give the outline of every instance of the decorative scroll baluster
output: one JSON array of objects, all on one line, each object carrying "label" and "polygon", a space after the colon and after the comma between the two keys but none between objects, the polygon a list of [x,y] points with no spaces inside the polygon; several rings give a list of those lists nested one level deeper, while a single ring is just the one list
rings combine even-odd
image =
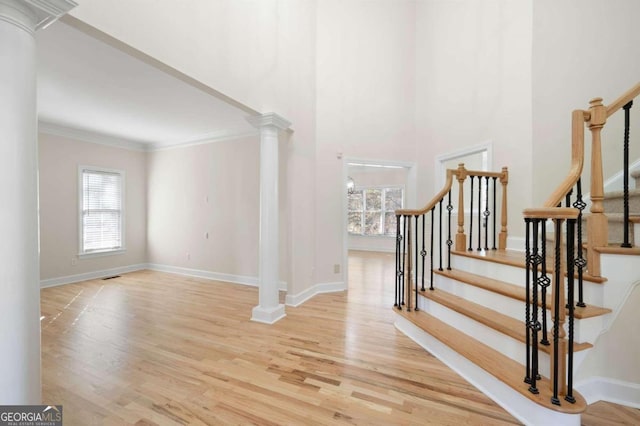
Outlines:
[{"label": "decorative scroll baluster", "polygon": [[561,244],[562,220],[558,219],[554,219],[555,226],[554,265],[553,314],[554,312],[552,364],[552,388],[553,394],[551,398],[551,403],[555,405],[560,405],[560,401],[558,397],[559,391],[559,381],[564,379],[564,375],[560,373],[559,357],[560,353],[560,347],[559,349],[561,315],[560,308],[564,309],[564,304],[562,304],[560,294],[564,281],[562,276],[561,253]]},{"label": "decorative scroll baluster", "polygon": [[442,202],[443,200],[441,199],[438,204],[439,204],[439,266],[438,270],[443,271],[442,263],[443,259],[442,253],[443,243],[442,219]]},{"label": "decorative scroll baluster", "polygon": [[621,247],[628,248],[633,247],[629,242],[629,141],[630,119],[630,110],[633,104],[632,100],[623,107],[625,116],[624,125],[623,167],[623,203],[624,213],[623,226],[624,238]]},{"label": "decorative scroll baluster", "polygon": [[470,193],[470,215],[469,240],[469,244],[468,251],[472,251],[473,250],[472,246],[473,236],[473,203],[474,181],[474,176],[470,175],[471,188]]},{"label": "decorative scroll baluster", "polygon": [[407,223],[406,216],[403,215],[403,229],[402,260],[402,267],[401,294],[401,303],[399,309],[403,305],[405,305],[404,297],[405,293],[406,271],[405,267],[406,263],[406,257],[407,237],[406,239],[407,231]]},{"label": "decorative scroll baluster", "polygon": [[448,255],[447,262],[447,270],[451,270],[451,249],[453,242],[451,236],[451,220],[453,207],[451,203],[451,190],[449,190],[448,195],[448,202],[447,206],[448,216],[448,236],[446,244],[447,244],[447,251]]},{"label": "decorative scroll baluster", "polygon": [[434,290],[433,284],[433,280],[434,258],[434,232],[435,210],[435,205],[431,210],[431,235],[430,258],[430,266],[431,264],[430,273],[430,290]]},{"label": "decorative scroll baluster", "polygon": [[485,209],[483,213],[484,217],[485,239],[484,250],[488,250],[488,235],[489,229],[488,225],[489,217],[491,213],[489,209],[489,176],[485,176]]},{"label": "decorative scroll baluster", "polygon": [[497,177],[493,177],[493,231],[493,245],[492,250],[496,250],[496,219],[497,215],[496,204],[496,185]]},{"label": "decorative scroll baluster", "polygon": [[422,248],[420,253],[422,258],[422,263],[421,286],[421,291],[425,291],[424,279],[425,275],[425,260],[426,254],[425,245],[426,215],[427,214],[423,214],[422,217]]},{"label": "decorative scroll baluster", "polygon": [[579,210],[577,221],[577,248],[578,256],[575,261],[575,264],[578,270],[578,299],[577,306],[584,307],[586,306],[583,299],[583,275],[587,262],[583,255],[582,238],[582,212],[586,207],[586,203],[583,201],[582,196],[581,179],[578,179],[576,189],[576,201],[574,202],[573,207]]},{"label": "decorative scroll baluster", "polygon": [[532,290],[532,314],[529,326],[531,334],[532,354],[532,366],[529,391],[534,394],[540,393],[536,386],[536,382],[539,377],[538,362],[538,333],[540,329],[540,324],[538,320],[538,271],[541,260],[538,251],[538,245],[539,239],[538,235],[539,221],[537,219],[532,221],[533,232],[532,239],[533,246],[532,251],[532,278],[531,282]]},{"label": "decorative scroll baluster", "polygon": [[568,321],[568,363],[567,390],[565,400],[571,403],[575,403],[575,399],[573,396],[573,365],[574,343],[574,250],[575,228],[576,220],[570,219],[567,222],[567,251],[566,255],[567,271],[567,284],[568,312],[569,316]]},{"label": "decorative scroll baluster", "polygon": [[547,301],[546,303],[547,289],[551,282],[550,278],[547,275],[546,256],[547,258],[546,247],[546,221],[542,220],[540,224],[541,226],[541,252],[542,250],[541,259],[541,275],[538,283],[541,288],[541,301],[542,323],[542,338],[540,343],[546,346],[550,345],[547,335]]},{"label": "decorative scroll baluster", "polygon": [[478,211],[477,215],[478,223],[478,239],[477,250],[480,251],[482,247],[481,248],[482,228],[482,218],[481,220],[482,214],[482,177],[478,175]]},{"label": "decorative scroll baluster", "polygon": [[526,290],[525,311],[526,346],[526,370],[524,382],[531,385],[531,378],[533,375],[531,361],[531,330],[530,325],[532,322],[530,307],[531,307],[531,284],[532,262],[532,257],[530,249],[530,237],[531,219],[525,218],[525,251],[526,269],[525,286]]}]

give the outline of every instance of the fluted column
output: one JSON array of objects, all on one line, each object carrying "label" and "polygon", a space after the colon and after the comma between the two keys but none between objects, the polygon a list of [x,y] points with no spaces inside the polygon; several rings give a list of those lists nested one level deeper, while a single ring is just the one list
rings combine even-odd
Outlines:
[{"label": "fluted column", "polygon": [[36,1],[18,0],[0,0],[0,236],[0,401],[0,405],[41,404],[40,349],[40,308],[38,224],[37,141],[36,79],[36,48],[34,34],[36,30],[52,22],[76,4],[65,0],[40,0]]},{"label": "fluted column", "polygon": [[260,116],[249,117],[249,121],[260,130],[260,229],[259,252],[259,305],[253,308],[251,320],[255,321],[272,324],[285,316],[285,305],[279,303],[279,203],[278,179],[279,175],[279,139],[280,131],[288,129],[291,123],[274,113],[267,113]]}]

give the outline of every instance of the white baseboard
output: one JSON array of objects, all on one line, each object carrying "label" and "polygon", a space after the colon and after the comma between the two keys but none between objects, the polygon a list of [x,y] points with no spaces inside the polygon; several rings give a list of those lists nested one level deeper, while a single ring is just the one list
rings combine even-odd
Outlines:
[{"label": "white baseboard", "polygon": [[627,382],[606,377],[594,376],[576,383],[575,388],[586,400],[588,404],[592,404],[601,400],[640,409],[640,383]]},{"label": "white baseboard", "polygon": [[147,264],[136,264],[127,266],[78,274],[67,276],[42,280],[40,282],[40,288],[44,288],[79,282],[107,277],[115,275],[137,271],[147,269]]},{"label": "white baseboard", "polygon": [[275,307],[270,309],[266,309],[259,305],[253,308],[251,320],[253,321],[271,325],[278,321],[286,316],[285,309],[285,305],[280,304]]},{"label": "white baseboard", "polygon": [[297,307],[313,297],[318,294],[336,292],[348,290],[344,282],[333,282],[331,283],[319,283],[295,295],[287,295],[285,300],[287,306]]},{"label": "white baseboard", "polygon": [[359,251],[376,252],[391,253],[395,253],[395,246],[390,248],[389,247],[375,246],[365,246],[361,247],[351,246],[347,248],[349,249],[347,250]]},{"label": "white baseboard", "polygon": [[[195,269],[159,264],[147,264],[147,269],[161,272],[165,272],[194,277],[226,282],[257,287],[259,283],[258,277],[231,274]],[[287,291],[287,283],[283,281],[279,281],[279,291]]]},{"label": "white baseboard", "polygon": [[[161,272],[165,272],[188,276],[251,286],[258,287],[258,277],[237,275],[201,270],[158,264],[151,264],[143,263],[128,266],[96,271],[80,274],[56,278],[46,279],[40,281],[40,288],[50,287],[106,277],[131,272],[148,269]],[[287,291],[287,283],[283,281],[279,281],[279,291]]]}]

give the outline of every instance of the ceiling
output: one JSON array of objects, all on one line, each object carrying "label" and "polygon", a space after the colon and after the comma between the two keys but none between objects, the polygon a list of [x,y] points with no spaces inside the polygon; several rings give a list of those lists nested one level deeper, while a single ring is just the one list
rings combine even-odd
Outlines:
[{"label": "ceiling", "polygon": [[42,128],[60,128],[100,135],[103,140],[113,139],[129,141],[149,149],[192,143],[255,133],[255,129],[245,120],[250,113],[193,86],[141,60],[84,33],[63,22],[57,22],[36,34],[38,58],[38,117]]}]

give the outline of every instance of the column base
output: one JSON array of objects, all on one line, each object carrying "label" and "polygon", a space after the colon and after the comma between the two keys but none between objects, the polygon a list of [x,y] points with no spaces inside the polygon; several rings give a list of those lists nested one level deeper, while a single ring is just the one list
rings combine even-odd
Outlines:
[{"label": "column base", "polygon": [[284,304],[280,304],[273,308],[264,308],[259,305],[253,308],[252,313],[252,319],[250,320],[267,324],[273,324],[286,316]]}]

